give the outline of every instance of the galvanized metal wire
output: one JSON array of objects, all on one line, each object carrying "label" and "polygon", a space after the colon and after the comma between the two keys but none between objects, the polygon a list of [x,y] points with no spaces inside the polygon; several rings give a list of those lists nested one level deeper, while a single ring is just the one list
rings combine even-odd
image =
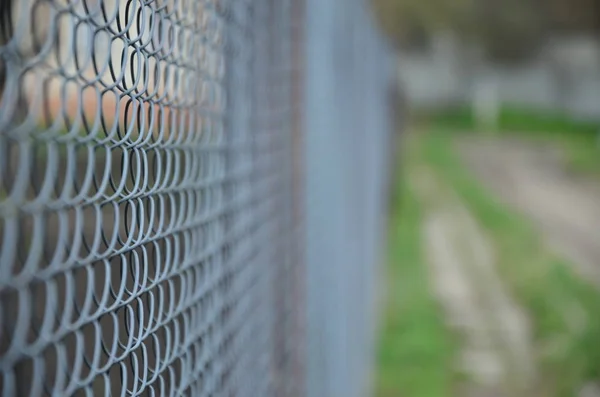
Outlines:
[{"label": "galvanized metal wire", "polygon": [[276,279],[286,264],[284,251],[292,236],[284,208],[290,197],[288,151],[290,128],[290,2],[247,1],[133,0],[21,0],[2,2],[0,137],[0,322],[0,381],[3,396],[50,395],[274,396],[276,375],[288,357],[274,349],[273,336],[288,312],[276,309]]},{"label": "galvanized metal wire", "polygon": [[[374,268],[384,175],[386,127],[382,119],[385,71],[380,62],[385,49],[371,46],[380,43],[361,0],[350,0],[336,18],[330,18],[338,1],[256,0],[0,0],[0,395],[5,396],[301,396],[346,397],[361,390],[371,347],[368,323],[370,282]],[[335,82],[336,94],[331,95],[326,81]],[[333,207],[334,197],[349,222]],[[365,45],[365,58],[356,50]]]}]

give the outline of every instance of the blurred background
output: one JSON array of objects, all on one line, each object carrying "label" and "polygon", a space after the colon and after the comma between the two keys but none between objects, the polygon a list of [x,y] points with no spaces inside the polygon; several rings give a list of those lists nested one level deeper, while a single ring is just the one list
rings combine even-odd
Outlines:
[{"label": "blurred background", "polygon": [[503,0],[372,0],[380,22],[397,51],[397,91],[394,97],[400,143],[391,208],[384,317],[379,343],[376,391],[378,397],[405,396],[600,396],[600,93],[600,2],[593,0]]},{"label": "blurred background", "polygon": [[494,97],[500,102],[536,109],[561,112],[574,117],[597,118],[600,105],[600,46],[598,42],[600,19],[598,2],[593,0],[507,1],[500,3],[481,0],[435,0],[428,1],[374,0],[383,25],[400,51],[400,78],[408,98],[414,106],[423,107],[458,106],[482,96]]},{"label": "blurred background", "polygon": [[41,396],[414,397],[600,397],[600,0],[0,0],[0,397]]}]

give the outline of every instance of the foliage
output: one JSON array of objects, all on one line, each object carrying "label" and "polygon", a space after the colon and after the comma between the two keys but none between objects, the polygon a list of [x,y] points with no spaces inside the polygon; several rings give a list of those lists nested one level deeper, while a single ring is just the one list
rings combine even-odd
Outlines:
[{"label": "foliage", "polygon": [[551,0],[544,2],[536,0],[372,0],[384,28],[399,46],[409,46],[415,38],[444,30],[452,31],[455,35],[480,46],[489,60],[506,63],[522,61],[538,51],[544,43],[545,38],[552,32],[597,32],[600,27],[600,18],[596,18],[600,10],[600,0]]},{"label": "foliage", "polygon": [[[554,140],[564,148],[567,156],[568,166],[572,171],[600,176],[600,149],[598,142],[600,131],[600,124],[593,121],[579,120],[554,112],[537,111],[517,106],[503,106],[499,115],[498,124],[496,133],[507,134],[518,134],[533,139]],[[469,107],[463,106],[423,114],[416,116],[423,122],[433,128],[471,133],[477,128],[473,113]]]},{"label": "foliage", "polygon": [[446,328],[437,303],[432,295],[429,287],[427,270],[421,250],[421,207],[414,193],[406,183],[401,173],[397,173],[399,179],[395,185],[389,229],[388,259],[385,276],[387,293],[384,311],[384,322],[379,343],[375,389],[377,397],[436,397],[453,396],[452,390],[458,374],[452,370],[456,347],[455,340]]},{"label": "foliage", "polygon": [[[499,257],[499,269],[504,280],[531,316],[540,365],[540,395],[568,397],[577,395],[579,389],[587,380],[600,378],[600,340],[598,336],[600,329],[600,295],[594,287],[573,274],[568,264],[548,253],[544,248],[538,236],[526,220],[500,203],[479,185],[462,165],[452,149],[452,135],[433,131],[423,140],[422,154],[444,180],[451,184],[492,237]],[[581,316],[581,322],[574,321],[574,316]]]}]

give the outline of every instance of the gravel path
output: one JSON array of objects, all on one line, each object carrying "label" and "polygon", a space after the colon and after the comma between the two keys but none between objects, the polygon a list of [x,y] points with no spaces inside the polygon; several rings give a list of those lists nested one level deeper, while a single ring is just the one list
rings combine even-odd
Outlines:
[{"label": "gravel path", "polygon": [[562,152],[559,147],[510,139],[479,138],[460,141],[459,148],[467,164],[486,187],[534,221],[547,243],[548,247],[561,256],[567,258],[581,276],[600,286],[600,184],[567,173]]},{"label": "gravel path", "polygon": [[439,301],[449,327],[457,332],[461,343],[459,368],[468,378],[458,395],[472,397],[530,396],[535,376],[527,319],[521,309],[507,292],[495,270],[495,258],[492,245],[469,212],[453,193],[440,183],[429,170],[423,168],[411,175],[411,183],[425,207],[423,234],[424,248],[430,269],[432,288]]}]

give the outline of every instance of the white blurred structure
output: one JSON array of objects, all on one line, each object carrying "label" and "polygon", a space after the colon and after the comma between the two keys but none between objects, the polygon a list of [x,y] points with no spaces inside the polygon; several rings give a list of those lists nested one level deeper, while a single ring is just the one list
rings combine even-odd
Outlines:
[{"label": "white blurred structure", "polygon": [[470,103],[475,97],[477,88],[482,81],[495,81],[498,102],[522,106],[535,109],[566,112],[576,118],[595,119],[600,120],[600,41],[588,36],[564,37],[549,39],[540,53],[534,55],[526,62],[511,67],[483,62],[474,49],[465,46],[448,34],[439,34],[428,49],[418,52],[402,52],[399,59],[399,76],[405,86],[408,99],[414,107],[431,107],[462,103]]},{"label": "white blurred structure", "polygon": [[497,86],[494,80],[481,80],[476,83],[472,104],[472,107],[476,121],[479,127],[486,129],[492,129],[496,127],[498,119],[500,107],[500,103],[498,99],[498,91]]}]

